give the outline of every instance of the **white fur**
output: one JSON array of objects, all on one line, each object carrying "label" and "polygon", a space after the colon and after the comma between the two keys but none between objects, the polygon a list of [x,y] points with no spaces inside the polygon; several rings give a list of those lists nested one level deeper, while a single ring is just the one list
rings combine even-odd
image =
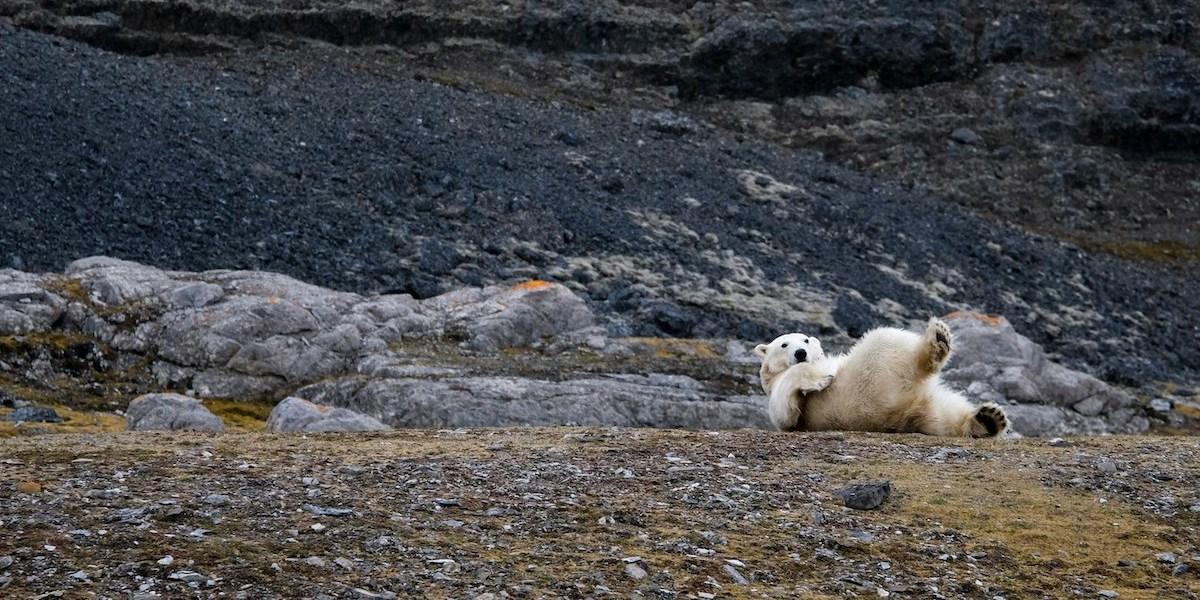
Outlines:
[{"label": "white fur", "polygon": [[[932,435],[984,437],[991,434],[983,422],[990,419],[999,425],[997,433],[1002,433],[1007,421],[996,405],[976,408],[964,397],[941,382],[938,373],[949,357],[951,342],[949,328],[935,318],[922,335],[893,328],[876,329],[868,333],[845,355],[818,359],[813,363],[789,364],[783,350],[775,345],[779,340],[807,337],[800,334],[789,334],[755,350],[763,359],[761,374],[763,386],[768,395],[767,412],[773,424],[781,430],[849,430],[895,432],[918,432]],[[822,385],[820,378],[832,373],[832,381]]]}]

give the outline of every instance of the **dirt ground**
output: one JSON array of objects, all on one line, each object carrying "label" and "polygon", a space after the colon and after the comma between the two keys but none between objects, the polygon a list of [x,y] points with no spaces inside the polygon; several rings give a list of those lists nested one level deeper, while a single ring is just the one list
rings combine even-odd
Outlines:
[{"label": "dirt ground", "polygon": [[[122,433],[21,436],[0,440],[0,593],[6,597],[455,598],[629,596],[646,598],[777,597],[1052,598],[1062,597],[1195,598],[1200,591],[1200,497],[1194,484],[1200,477],[1199,444],[1195,437],[1119,437],[1072,439],[1061,445],[1043,440],[961,441],[914,436],[584,429],[513,429],[457,431],[408,431],[369,435],[284,436],[245,432],[219,435]],[[841,506],[832,493],[850,482],[891,480],[893,494],[877,511],[859,511]]]}]

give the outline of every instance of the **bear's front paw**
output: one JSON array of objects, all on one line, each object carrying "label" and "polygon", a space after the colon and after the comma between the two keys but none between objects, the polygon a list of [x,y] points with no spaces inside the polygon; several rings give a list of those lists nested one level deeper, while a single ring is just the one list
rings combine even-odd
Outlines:
[{"label": "bear's front paw", "polygon": [[952,336],[950,328],[943,321],[936,319],[931,319],[924,335],[923,340],[928,348],[928,371],[933,372],[939,371],[951,353],[952,345]]},{"label": "bear's front paw", "polygon": [[829,387],[833,381],[834,375],[830,374],[811,381],[807,383],[804,389],[805,392],[819,392]]},{"label": "bear's front paw", "polygon": [[1006,415],[1000,407],[991,403],[978,406],[971,422],[971,436],[977,438],[1000,436],[1006,429],[1008,424]]}]

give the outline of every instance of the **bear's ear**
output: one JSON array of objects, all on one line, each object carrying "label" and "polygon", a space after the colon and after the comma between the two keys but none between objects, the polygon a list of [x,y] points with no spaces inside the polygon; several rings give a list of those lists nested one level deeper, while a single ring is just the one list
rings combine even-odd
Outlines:
[{"label": "bear's ear", "polygon": [[757,356],[761,357],[765,357],[767,353],[768,348],[768,344],[759,344],[754,348],[754,352]]}]

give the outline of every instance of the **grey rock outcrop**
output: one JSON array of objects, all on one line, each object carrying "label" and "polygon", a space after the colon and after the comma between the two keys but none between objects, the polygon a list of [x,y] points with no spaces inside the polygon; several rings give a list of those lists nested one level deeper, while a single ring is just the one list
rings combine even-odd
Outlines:
[{"label": "grey rock outcrop", "polygon": [[280,402],[271,412],[267,422],[267,430],[273,432],[352,432],[386,430],[390,428],[374,418],[352,410],[341,408],[318,405],[301,398],[289,397]]},{"label": "grey rock outcrop", "polygon": [[120,352],[155,357],[151,368],[163,385],[186,386],[200,397],[241,398],[266,394],[281,387],[347,373],[364,353],[385,351],[391,344],[407,339],[457,335],[468,349],[483,351],[529,345],[545,338],[593,325],[593,315],[581,299],[561,285],[534,281],[516,285],[462,289],[422,301],[407,295],[364,296],[325,289],[274,273],[243,271],[173,272],[108,257],[94,257],[71,262],[64,276],[34,275],[8,270],[0,272],[0,334],[22,335],[64,328],[93,335]]},{"label": "grey rock outcrop", "polygon": [[706,390],[699,381],[686,376],[657,374],[644,375],[610,374],[601,376],[582,374],[561,381],[509,376],[475,376],[451,371],[434,377],[354,377],[321,382],[299,390],[297,394],[318,403],[354,408],[379,417],[382,421],[396,427],[437,428],[499,426],[604,425],[716,429],[769,428],[758,396],[726,396]]},{"label": "grey rock outcrop", "polygon": [[168,393],[142,395],[131,401],[126,411],[127,429],[133,431],[157,430],[224,431],[224,426],[221,420],[200,403],[197,399],[178,394]]},{"label": "grey rock outcrop", "polygon": [[0,335],[20,335],[47,330],[65,312],[66,304],[63,298],[47,289],[51,278],[46,276],[10,270],[0,270]]},{"label": "grey rock outcrop", "polygon": [[1131,395],[1088,374],[1070,369],[1050,360],[1040,346],[1016,332],[1005,318],[964,312],[951,315],[946,320],[955,334],[955,353],[944,374],[945,379],[964,387],[970,397],[979,401],[992,401],[1003,405],[1015,430],[1024,435],[1046,435],[1071,433],[1139,432],[1148,428],[1150,423]]}]

